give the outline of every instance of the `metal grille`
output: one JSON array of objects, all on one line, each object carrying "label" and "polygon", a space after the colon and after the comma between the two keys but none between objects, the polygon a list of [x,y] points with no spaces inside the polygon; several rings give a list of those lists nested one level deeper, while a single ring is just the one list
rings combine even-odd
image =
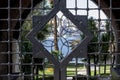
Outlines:
[{"label": "metal grille", "polygon": [[[0,12],[1,10],[0,16],[1,14],[0,21],[1,26],[0,31],[0,80],[119,80],[119,22],[119,9],[118,4],[110,0],[104,1],[106,0],[38,0],[40,1],[32,0],[5,0],[1,1]],[[118,14],[118,18],[116,17]]]}]

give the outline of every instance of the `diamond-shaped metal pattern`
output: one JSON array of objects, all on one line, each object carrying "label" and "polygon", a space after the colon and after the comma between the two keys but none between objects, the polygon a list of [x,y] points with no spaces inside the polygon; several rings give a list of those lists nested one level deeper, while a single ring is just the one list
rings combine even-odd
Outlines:
[{"label": "diamond-shaped metal pattern", "polygon": [[[90,40],[91,40],[92,36],[90,32],[87,28],[87,17],[83,16],[75,16],[70,12],[69,11],[69,10],[65,8],[66,6],[66,2],[65,4],[64,0],[58,0],[58,2],[57,0],[53,9],[49,14],[45,16],[34,17],[32,17],[36,19],[33,19],[36,24],[32,25],[34,26],[33,28],[27,36],[28,38],[32,43],[34,47],[34,52],[33,56],[36,58],[43,57],[49,58],[47,59],[52,62],[54,66],[54,80],[66,80],[66,67],[71,59],[75,57],[79,57],[78,56],[82,57],[86,57],[87,53],[86,50],[87,52],[87,45]],[[60,62],[51,54],[45,49],[41,42],[38,41],[35,37],[35,36],[38,32],[44,28],[45,24],[59,12],[57,11],[61,11],[67,18],[71,20],[72,24],[73,22],[75,26],[76,25],[79,30],[83,32],[84,35],[85,33],[85,37],[84,39],[72,52],[61,61]]]},{"label": "diamond-shaped metal pattern", "polygon": [[[63,59],[65,57],[73,50],[74,50],[74,49],[77,45],[78,44],[82,41],[83,38],[79,37],[82,35],[83,35],[81,31],[78,29],[77,28],[72,22],[63,15],[62,15],[61,11],[60,14],[61,14],[59,17],[58,13],[56,17],[57,19],[57,30],[58,28],[57,33],[57,38],[58,42],[57,40],[58,46],[58,53],[59,55],[58,56],[60,57],[56,58],[60,60],[59,61]],[[53,28],[55,27],[53,21],[53,19],[52,19],[46,24],[50,27],[48,29],[50,30],[48,34],[47,32],[47,38],[46,36],[45,40],[41,41],[41,42],[44,46],[49,52],[49,53],[53,53],[51,52],[55,51],[54,46],[54,39],[55,33]],[[33,19],[33,27],[39,22],[42,17],[43,16],[34,16]],[[84,48],[82,52],[80,53],[84,56],[78,56],[80,59],[80,57],[84,57],[85,54],[86,56],[86,52],[85,52],[87,48]],[[87,20],[86,17],[87,16],[80,16],[81,19]],[[34,54],[36,54],[36,51],[35,48],[33,51],[35,52]],[[85,21],[80,21],[82,22],[87,25],[88,24],[83,22]],[[87,22],[86,20],[85,22]]]}]

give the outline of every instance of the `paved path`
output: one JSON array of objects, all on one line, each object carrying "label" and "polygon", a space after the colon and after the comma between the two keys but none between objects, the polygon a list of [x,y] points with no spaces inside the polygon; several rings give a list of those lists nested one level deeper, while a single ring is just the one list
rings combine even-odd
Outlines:
[{"label": "paved path", "polygon": [[[80,70],[79,69],[78,74],[87,75],[87,69],[85,68]],[[91,66],[91,70],[94,71],[94,66]],[[96,66],[96,70],[99,70],[98,66],[97,68]]]},{"label": "paved path", "polygon": [[[88,69],[84,68],[80,70],[79,69],[78,74],[84,75],[87,75],[87,70]],[[110,78],[100,78],[97,80],[110,80]],[[72,77],[67,77],[67,80],[72,80],[74,78]],[[91,70],[94,71],[94,66],[91,66]],[[96,70],[99,70],[99,67],[96,67]]]},{"label": "paved path", "polygon": [[100,78],[97,80],[112,80],[109,78]]}]

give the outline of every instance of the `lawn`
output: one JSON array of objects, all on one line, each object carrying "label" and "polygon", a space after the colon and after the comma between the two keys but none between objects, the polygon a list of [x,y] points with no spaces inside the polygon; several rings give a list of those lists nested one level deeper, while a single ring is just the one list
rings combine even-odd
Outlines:
[{"label": "lawn", "polygon": [[[106,66],[106,73],[104,75],[104,66],[100,66],[100,67],[96,72],[97,75],[106,76],[110,74],[110,66]],[[91,75],[94,76],[94,70],[91,70]]]},{"label": "lawn", "polygon": [[[77,68],[74,66],[68,66],[67,69],[67,76],[71,76],[80,75],[78,74],[82,73],[82,75],[86,75],[87,74],[86,69],[83,65],[81,66],[77,66]],[[46,67],[44,71],[39,71],[40,76],[41,75],[45,74],[46,75],[54,75],[54,69],[51,67],[47,67],[47,69]],[[103,75],[104,73],[104,66],[100,66],[100,67],[101,68],[97,67],[96,74],[99,75]],[[107,75],[110,74],[110,66],[106,66],[106,73]],[[94,76],[94,67],[92,67],[91,70],[91,76]]]},{"label": "lawn", "polygon": [[[67,76],[71,77],[76,78],[74,77],[79,75],[80,76],[80,75],[84,77],[79,77],[78,76],[77,80],[87,80],[85,79],[80,79],[83,78],[87,78],[85,77],[87,73],[86,71],[86,67],[85,69],[84,65],[75,66],[71,65],[70,64],[67,68],[67,72],[66,76]],[[52,66],[50,66],[46,67],[43,71],[39,71],[39,77],[38,75],[39,80],[43,80],[41,79],[45,78],[45,80],[53,80],[54,72],[54,70]],[[96,75],[98,75],[102,77],[108,77],[110,73],[110,66],[106,66],[106,72],[104,75],[104,66],[100,66],[99,69],[97,66]],[[91,76],[90,80],[97,80],[92,78],[95,78],[94,75],[95,77],[94,72],[94,67],[91,67]],[[77,79],[72,79],[75,80]]]}]

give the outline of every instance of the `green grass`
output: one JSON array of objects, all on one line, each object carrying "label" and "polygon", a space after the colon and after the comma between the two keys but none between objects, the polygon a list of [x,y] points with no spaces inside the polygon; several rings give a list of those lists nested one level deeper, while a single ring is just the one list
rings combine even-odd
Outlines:
[{"label": "green grass", "polygon": [[[106,73],[105,75],[104,72],[104,66],[100,66],[100,71],[99,69],[96,71],[97,75],[102,75],[102,76],[106,75],[105,76],[110,74],[110,66],[106,66]],[[42,74],[49,75],[54,75],[54,69],[51,67],[47,67],[47,69],[46,67],[44,71],[39,71],[39,75],[44,75]],[[75,76],[76,74],[76,70],[75,66],[68,66],[67,69],[67,76]],[[79,71],[86,68],[83,67],[85,66],[77,66],[77,71]],[[91,70],[91,76],[94,76],[94,70]]]},{"label": "green grass", "polygon": [[[39,76],[38,77],[39,79],[38,80],[43,80],[42,78],[43,78],[43,74],[45,78],[45,80],[53,80],[54,78],[53,76],[54,76],[54,70],[52,66],[50,66],[46,68],[45,69],[44,71],[39,71]],[[100,66],[100,70],[99,69],[96,71],[97,74],[96,75],[100,75],[101,77],[108,77],[110,73],[110,66],[106,66],[106,74],[104,74],[104,66]],[[67,67],[67,76],[73,76],[73,77],[80,74],[76,74],[76,69],[75,66],[69,66]],[[91,70],[91,78],[89,80],[97,80],[97,79],[95,79],[95,77],[94,76],[96,76],[94,75],[94,70]],[[85,69],[85,67],[82,65],[82,66],[77,66],[77,71],[83,70],[82,69]],[[86,79],[82,79],[82,78],[86,78],[86,77],[78,77],[78,79],[77,80],[86,80]],[[36,78],[36,75],[35,78]],[[75,80],[75,79],[72,79]],[[86,75],[85,76],[86,76]],[[93,78],[92,77],[93,77]],[[94,79],[93,79],[94,78]]]},{"label": "green grass", "polygon": [[[96,71],[97,75],[102,75],[102,76],[106,75],[105,76],[109,74],[110,74],[110,66],[106,66],[106,73],[105,75],[104,72],[104,66],[100,66],[100,70],[98,70]],[[94,76],[94,70],[92,70],[91,73],[92,76]]]},{"label": "green grass", "polygon": [[45,68],[45,70],[43,71],[39,71],[40,76],[41,75],[44,74],[49,75],[53,75],[54,71],[54,69],[52,68]]}]

